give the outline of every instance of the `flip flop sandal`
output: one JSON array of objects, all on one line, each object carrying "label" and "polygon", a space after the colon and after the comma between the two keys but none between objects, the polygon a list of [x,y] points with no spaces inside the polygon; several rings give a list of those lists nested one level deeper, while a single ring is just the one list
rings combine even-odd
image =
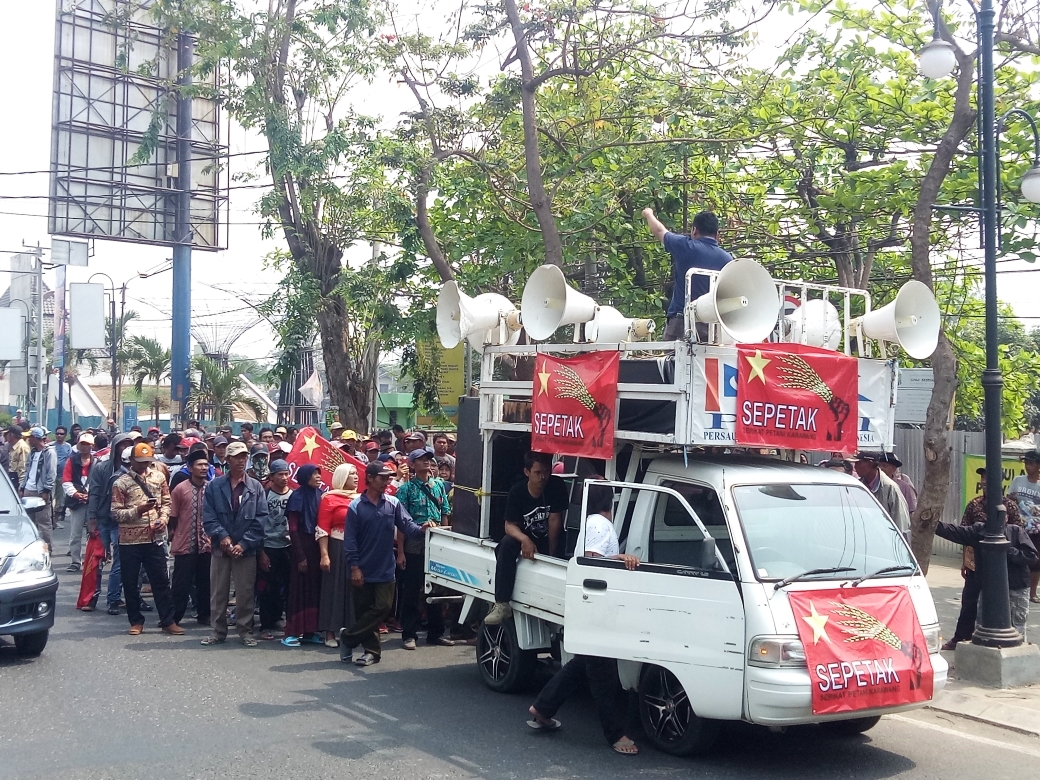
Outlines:
[{"label": "flip flop sandal", "polygon": [[303,640],[308,643],[320,645],[324,645],[325,641],[323,637],[318,634],[312,634]]},{"label": "flip flop sandal", "polygon": [[272,631],[263,631],[260,635],[259,639],[266,641],[274,641],[275,637]]},{"label": "flip flop sandal", "polygon": [[613,750],[618,753],[624,755],[638,755],[639,751],[637,746],[631,739],[623,738],[612,745]]},{"label": "flip flop sandal", "polygon": [[288,636],[279,641],[284,646],[292,648],[299,648],[301,645],[300,641],[297,637],[293,636]]},{"label": "flip flop sandal", "polygon": [[337,639],[324,639],[324,645],[329,648],[335,648],[339,646]]},{"label": "flip flop sandal", "polygon": [[259,644],[256,639],[250,636],[242,637],[240,641],[244,646],[249,647],[255,647]]},{"label": "flip flop sandal", "polygon": [[531,728],[537,730],[555,731],[563,725],[559,720],[553,718],[544,723],[533,719],[527,721],[527,725]]},{"label": "flip flop sandal", "polygon": [[141,634],[143,630],[143,626],[138,626],[134,625],[128,630],[128,634],[132,636],[136,636]]}]

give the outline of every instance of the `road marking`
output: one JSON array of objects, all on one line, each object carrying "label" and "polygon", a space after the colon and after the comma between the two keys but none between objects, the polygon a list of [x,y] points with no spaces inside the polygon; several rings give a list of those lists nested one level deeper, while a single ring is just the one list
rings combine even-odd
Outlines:
[{"label": "road marking", "polygon": [[1028,747],[1007,743],[961,731],[899,715],[890,715],[885,718],[914,725],[922,728],[993,747],[1020,753],[1035,757],[1040,757],[1040,749],[1032,749]]},{"label": "road marking", "polygon": [[483,768],[477,764],[455,755],[448,756],[453,761],[468,768],[482,773]]},{"label": "road marking", "polygon": [[398,722],[398,718],[380,711],[376,709],[356,701],[352,703],[357,707],[367,712],[374,714],[391,722]]}]

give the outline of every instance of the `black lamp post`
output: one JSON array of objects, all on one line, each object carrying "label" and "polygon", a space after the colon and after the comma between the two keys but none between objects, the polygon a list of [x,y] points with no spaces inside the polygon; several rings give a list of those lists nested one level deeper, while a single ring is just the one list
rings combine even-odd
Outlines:
[{"label": "black lamp post", "polygon": [[[996,284],[996,260],[1000,245],[1000,221],[999,135],[1009,117],[1017,115],[1026,118],[1032,126],[1034,137],[1034,165],[1022,181],[1023,196],[1029,201],[1040,201],[1040,139],[1035,122],[1026,112],[1015,108],[1003,115],[998,123],[995,116],[994,63],[995,12],[992,0],[983,0],[976,16],[978,46],[977,91],[979,134],[979,185],[981,206],[957,209],[980,213],[984,253],[986,367],[982,377],[985,400],[987,516],[979,561],[982,590],[981,624],[973,636],[973,644],[999,648],[1020,646],[1024,640],[1012,626],[1007,575],[1007,550],[1009,543],[1005,536],[1006,511],[1002,496],[1002,458],[1001,393],[1003,384],[999,364],[998,339],[998,302]],[[940,38],[939,6],[935,10],[935,39],[920,52],[921,75],[931,78],[940,78],[952,72],[957,63],[953,45]]]}]

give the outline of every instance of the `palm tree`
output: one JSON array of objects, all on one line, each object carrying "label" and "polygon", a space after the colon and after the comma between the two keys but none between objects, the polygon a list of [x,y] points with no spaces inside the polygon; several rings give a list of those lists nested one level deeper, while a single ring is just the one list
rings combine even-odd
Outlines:
[{"label": "palm tree", "polygon": [[[163,347],[157,340],[142,336],[134,336],[128,342],[129,374],[134,377],[136,392],[141,393],[145,382],[154,383],[158,389],[164,379],[169,378],[171,370],[171,351]],[[154,424],[158,425],[161,395],[157,392],[154,399],[153,414]]]},{"label": "palm tree", "polygon": [[246,385],[242,380],[240,366],[234,362],[227,368],[207,357],[201,356],[193,359],[193,368],[198,374],[198,382],[193,381],[192,391],[188,401],[188,405],[201,407],[212,407],[214,420],[218,426],[232,421],[234,406],[243,406],[251,410],[259,421],[263,419],[266,411],[260,401],[246,391]]}]

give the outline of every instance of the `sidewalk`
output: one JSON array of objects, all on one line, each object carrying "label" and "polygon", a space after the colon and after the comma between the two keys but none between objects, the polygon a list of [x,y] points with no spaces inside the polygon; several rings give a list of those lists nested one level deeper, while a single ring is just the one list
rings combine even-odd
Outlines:
[{"label": "sidewalk", "polygon": [[[1034,736],[1040,737],[1040,685],[1011,689],[994,689],[975,686],[957,679],[954,666],[955,652],[942,652],[943,657],[951,664],[950,677],[946,687],[927,708]],[[927,576],[945,636],[952,634],[960,604],[960,590],[962,586],[958,560],[933,558]],[[1028,623],[1028,637],[1035,642],[1040,633],[1040,610],[1033,606]]]}]

